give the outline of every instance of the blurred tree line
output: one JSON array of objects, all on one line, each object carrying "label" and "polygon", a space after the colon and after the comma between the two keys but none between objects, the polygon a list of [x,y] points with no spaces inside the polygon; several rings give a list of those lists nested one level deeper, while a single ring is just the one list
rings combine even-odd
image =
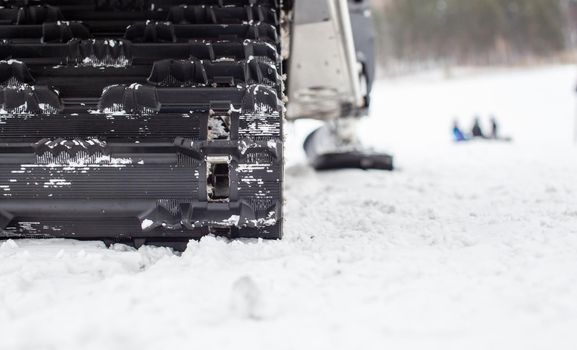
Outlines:
[{"label": "blurred tree line", "polygon": [[529,57],[541,57],[554,54],[574,46],[574,28],[571,24],[577,22],[577,1],[573,0],[376,0],[374,4],[380,38],[382,59],[409,62],[439,61],[460,64],[481,64],[514,63]]}]

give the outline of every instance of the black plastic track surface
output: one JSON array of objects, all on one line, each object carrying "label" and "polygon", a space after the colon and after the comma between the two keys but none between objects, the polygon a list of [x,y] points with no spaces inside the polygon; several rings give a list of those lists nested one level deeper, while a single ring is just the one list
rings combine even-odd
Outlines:
[{"label": "black plastic track surface", "polygon": [[7,0],[0,9],[0,238],[55,238],[96,239],[112,242],[171,245],[180,248],[189,240],[212,234],[236,237],[278,239],[282,235],[283,135],[284,91],[278,32],[280,4],[274,0],[68,0]]}]

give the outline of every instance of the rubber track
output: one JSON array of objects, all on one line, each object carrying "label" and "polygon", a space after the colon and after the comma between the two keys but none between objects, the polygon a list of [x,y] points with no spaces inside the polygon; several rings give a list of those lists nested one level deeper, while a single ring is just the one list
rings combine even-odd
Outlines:
[{"label": "rubber track", "polygon": [[210,234],[238,237],[277,239],[282,236],[283,129],[283,87],[278,30],[280,6],[276,0],[191,0],[155,0],[155,9],[145,0],[73,0],[23,1],[5,1],[0,13],[0,148],[0,238],[55,238],[94,239],[138,245],[159,244],[184,249],[187,240]]}]

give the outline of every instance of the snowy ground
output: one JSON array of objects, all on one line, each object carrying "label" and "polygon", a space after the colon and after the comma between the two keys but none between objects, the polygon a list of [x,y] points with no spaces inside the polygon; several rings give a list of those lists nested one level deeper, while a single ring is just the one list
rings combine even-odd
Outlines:
[{"label": "snowy ground", "polygon": [[[120,246],[107,250],[102,244],[64,241],[7,241],[0,246],[0,349],[352,349],[574,349],[577,339],[577,150],[573,145],[575,101],[573,91],[577,71],[571,67],[550,67],[523,71],[476,73],[446,81],[431,75],[383,82],[376,88],[374,114],[364,127],[373,143],[396,153],[400,170],[394,173],[347,171],[317,175],[302,164],[293,143],[287,181],[286,239],[278,242],[246,241],[229,242],[211,237],[192,243],[182,257],[162,248],[143,248],[136,251]],[[450,141],[450,123],[456,117],[468,125],[476,112],[484,117],[493,112],[502,120],[503,132],[516,138],[513,144],[481,143],[454,146]],[[308,125],[298,125],[292,135],[300,134]]]}]

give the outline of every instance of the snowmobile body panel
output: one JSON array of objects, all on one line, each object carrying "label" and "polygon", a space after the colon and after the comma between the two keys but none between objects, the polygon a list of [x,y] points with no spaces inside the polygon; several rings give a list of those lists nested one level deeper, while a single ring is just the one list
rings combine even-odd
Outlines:
[{"label": "snowmobile body panel", "polygon": [[294,6],[294,22],[291,35],[292,36],[288,91],[290,98],[287,114],[288,119],[311,118],[328,120],[351,115],[355,111],[364,107],[364,97],[361,88],[361,65],[358,63],[347,0],[325,0],[321,1],[297,1]]},{"label": "snowmobile body panel", "polygon": [[358,118],[368,115],[371,100],[370,96],[375,76],[375,39],[369,1],[357,0],[325,0],[321,1],[297,1],[294,5],[294,23],[292,27],[288,87],[289,101],[287,115],[288,119],[310,118],[325,121],[324,125],[309,135],[303,146],[310,165],[317,170],[333,170],[350,168],[363,169],[394,170],[393,157],[389,154],[372,150],[363,145],[362,138],[357,133]]}]

